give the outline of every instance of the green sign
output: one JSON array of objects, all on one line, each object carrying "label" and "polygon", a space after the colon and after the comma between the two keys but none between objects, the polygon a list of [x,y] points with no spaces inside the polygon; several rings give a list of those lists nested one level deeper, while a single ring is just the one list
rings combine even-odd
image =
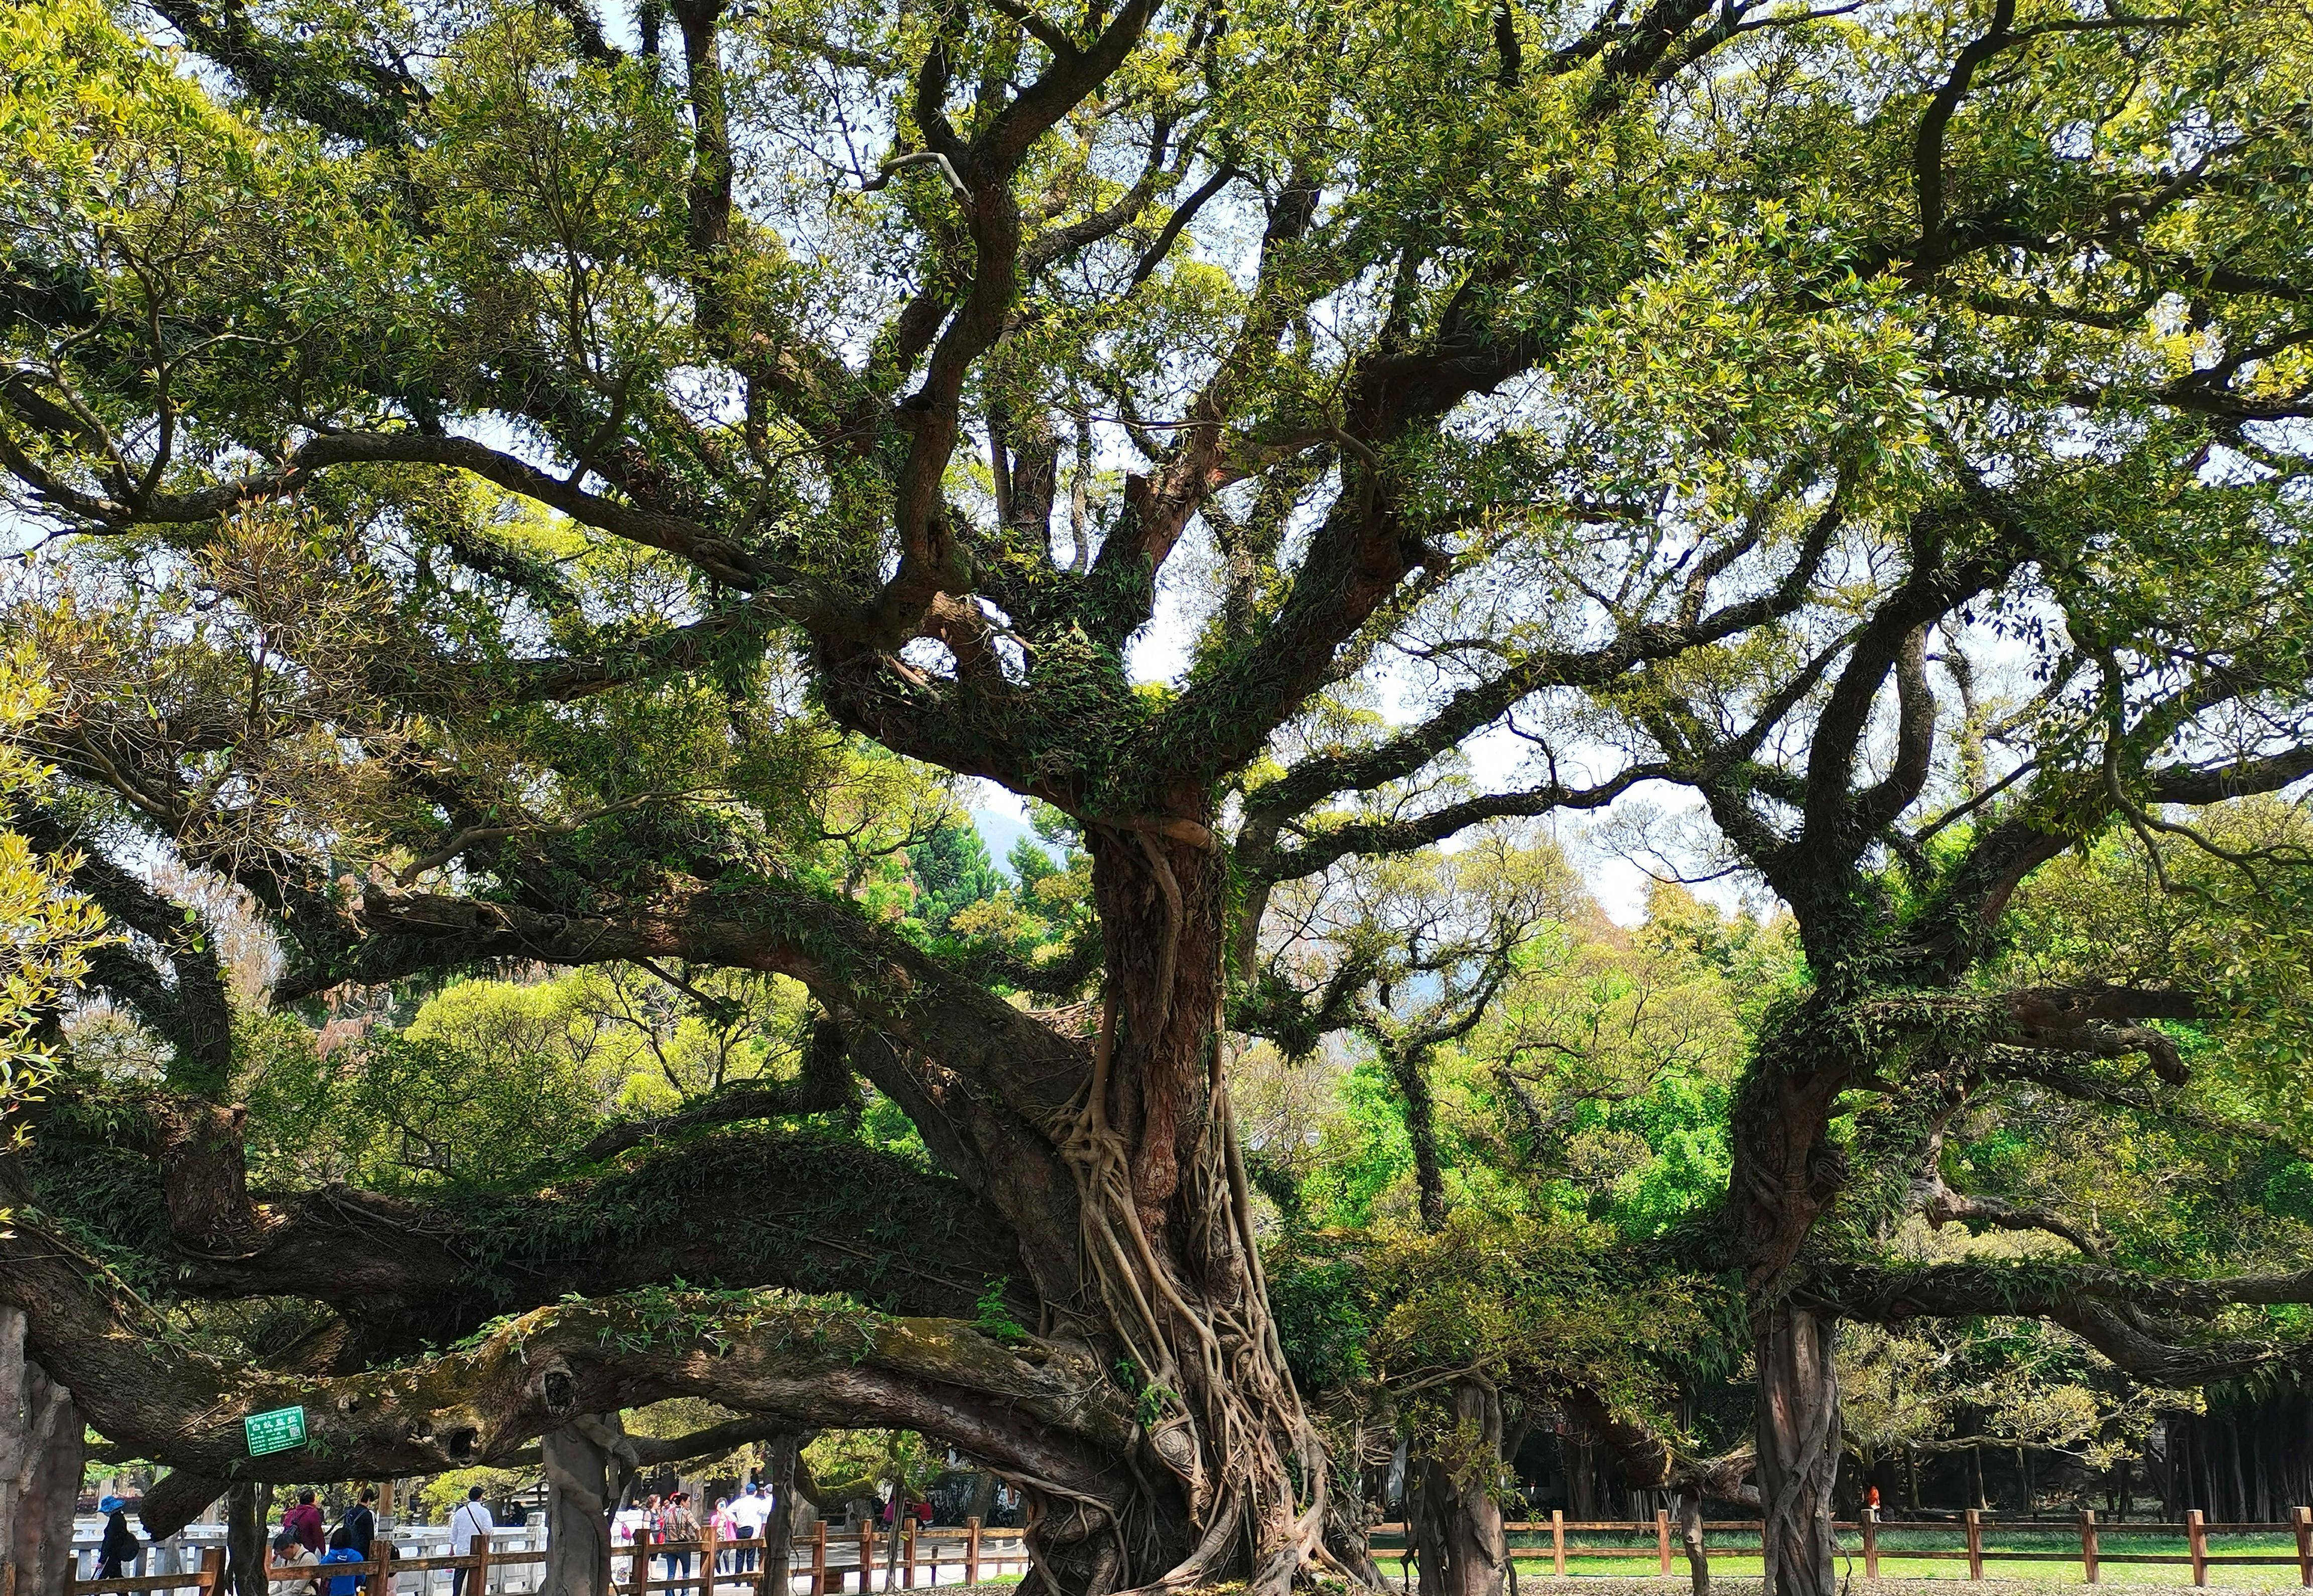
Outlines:
[{"label": "green sign", "polygon": [[305,1414],[301,1405],[250,1416],[243,1421],[249,1455],[255,1457],[291,1450],[303,1445],[306,1440]]}]

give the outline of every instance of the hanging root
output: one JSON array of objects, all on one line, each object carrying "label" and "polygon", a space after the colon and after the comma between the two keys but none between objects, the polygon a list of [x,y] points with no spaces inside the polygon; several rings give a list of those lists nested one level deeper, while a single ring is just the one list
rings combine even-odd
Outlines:
[{"label": "hanging root", "polygon": [[[1246,1179],[1226,1090],[1218,993],[1211,1013],[1209,1105],[1204,1133],[1179,1171],[1183,1188],[1209,1197],[1210,1223],[1160,1250],[1137,1197],[1130,1146],[1110,1118],[1121,1000],[1136,1044],[1159,1048],[1179,1018],[1173,1005],[1187,913],[1181,885],[1156,837],[1134,833],[1165,913],[1149,1000],[1113,978],[1104,987],[1087,1087],[1049,1127],[1077,1188],[1084,1295],[1134,1366],[1145,1450],[1180,1484],[1195,1541],[1171,1568],[1134,1592],[1178,1592],[1244,1571],[1260,1596],[1280,1596],[1310,1566],[1350,1574],[1321,1545],[1327,1483],[1324,1449],[1298,1399],[1268,1306]],[[1116,1542],[1127,1566],[1133,1561],[1121,1526]]]},{"label": "hanging root", "polygon": [[[1139,1222],[1124,1140],[1109,1124],[1108,1101],[1117,1015],[1113,994],[1104,995],[1091,1081],[1058,1140],[1078,1188],[1080,1232],[1089,1288],[1139,1375],[1144,1431],[1149,1450],[1183,1486],[1199,1539],[1178,1564],[1137,1592],[1174,1592],[1210,1583],[1226,1570],[1243,1543],[1257,1591],[1280,1593],[1312,1563],[1344,1571],[1321,1547],[1325,1485],[1323,1447],[1295,1393],[1266,1298],[1253,1233],[1248,1184],[1234,1139],[1225,1088],[1218,1096],[1197,1179],[1225,1188],[1225,1246],[1246,1273],[1248,1290],[1201,1314],[1192,1306]],[[1280,1534],[1262,1521],[1261,1504],[1281,1498],[1306,1502]],[[1286,1446],[1259,1413],[1287,1414]]]}]

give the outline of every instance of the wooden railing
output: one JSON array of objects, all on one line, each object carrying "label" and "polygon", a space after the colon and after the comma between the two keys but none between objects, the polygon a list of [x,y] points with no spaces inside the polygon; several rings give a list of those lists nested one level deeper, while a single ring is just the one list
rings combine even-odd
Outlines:
[{"label": "wooden railing", "polygon": [[[2103,1522],[2086,1511],[2071,1526],[2043,1520],[1991,1521],[1972,1510],[1959,1522],[1882,1521],[1868,1509],[1860,1521],[1835,1523],[1842,1552],[1861,1557],[1865,1576],[1878,1577],[1883,1532],[1896,1531],[1908,1542],[1928,1535],[1956,1538],[1950,1548],[1904,1545],[1885,1548],[1887,1558],[1966,1562],[1970,1580],[1983,1580],[1986,1565],[2005,1562],[2077,1563],[2088,1583],[2098,1583],[2105,1565],[2189,1565],[2194,1586],[2205,1586],[2212,1565],[2295,1565],[2300,1585],[2313,1590],[2313,1508],[2297,1507],[2286,1522],[2212,1524],[2195,1509],[2181,1522]],[[776,1596],[763,1540],[719,1541],[709,1530],[694,1541],[656,1542],[646,1532],[613,1555],[619,1596],[681,1592],[692,1596]],[[1667,1511],[1649,1521],[1570,1521],[1555,1511],[1549,1521],[1509,1522],[1513,1557],[1547,1550],[1555,1575],[1567,1576],[1569,1558],[1653,1559],[1658,1575],[1671,1576],[1684,1559]],[[943,1567],[958,1566],[967,1585],[1027,1565],[1023,1530],[985,1530],[975,1518],[960,1529],[904,1528],[893,1575],[901,1589],[937,1585]],[[386,1596],[395,1575],[460,1569],[468,1570],[467,1596],[486,1596],[490,1570],[545,1563],[545,1551],[497,1551],[483,1541],[471,1555],[400,1558],[381,1540],[366,1562],[273,1566],[268,1555],[268,1580],[304,1583],[349,1577],[360,1579],[365,1596]],[[867,1526],[831,1539],[824,1520],[790,1548],[790,1579],[808,1579],[808,1596],[843,1596],[856,1573],[861,1595],[873,1590],[889,1556],[888,1532]],[[144,1596],[164,1592],[221,1592],[223,1551],[210,1548],[197,1572],[72,1582],[75,1596]],[[1711,1521],[1702,1526],[1706,1553],[1756,1557],[1761,1551],[1757,1521]],[[2007,1550],[1985,1546],[1985,1530],[2076,1536],[2077,1548],[2060,1550]],[[2210,1538],[2292,1533],[2294,1554],[2211,1551]],[[1412,1561],[1402,1522],[1372,1526],[1375,1558],[1397,1564],[1402,1578]],[[2107,1542],[2133,1536],[2181,1536],[2187,1541],[2184,1554],[2114,1551]],[[1573,1536],[1651,1536],[1651,1545],[1584,1545]],[[755,1568],[717,1570],[718,1554],[755,1553]],[[688,1572],[651,1568],[671,1557],[689,1559]],[[1517,1545],[1518,1537],[1548,1537],[1547,1544]]]},{"label": "wooden railing", "polygon": [[[2283,1522],[2211,1524],[2194,1509],[2180,1522],[2099,1522],[2092,1511],[2084,1511],[2071,1526],[2044,1520],[1993,1521],[1970,1509],[1958,1523],[1908,1521],[1889,1524],[1867,1508],[1861,1521],[1836,1522],[1834,1531],[1854,1536],[1839,1549],[1862,1557],[1866,1577],[1878,1577],[1882,1533],[1895,1530],[1908,1541],[1925,1535],[1950,1535],[1959,1541],[1955,1548],[1890,1547],[1888,1558],[1967,1562],[1970,1580],[1983,1580],[1986,1564],[2001,1562],[2061,1562],[2080,1564],[2087,1583],[2098,1583],[2105,1564],[2191,1566],[2194,1586],[2206,1586],[2211,1565],[2295,1565],[2300,1585],[2313,1589],[2313,1508],[2300,1506]],[[1508,1535],[1546,1536],[1554,1574],[1566,1576],[1569,1557],[1653,1558],[1658,1575],[1672,1575],[1676,1551],[1669,1513],[1658,1511],[1652,1521],[1570,1521],[1554,1511],[1550,1520],[1506,1523]],[[1761,1556],[1758,1521],[1711,1521],[1702,1525],[1705,1554]],[[1986,1528],[2078,1537],[2076,1550],[2005,1550],[1984,1546]],[[2211,1552],[2211,1536],[2273,1535],[2294,1532],[2293,1554]],[[1371,1527],[1376,1561],[1394,1561],[1403,1575],[1412,1560],[1403,1523],[1383,1523]],[[2184,1536],[2187,1549],[2182,1554],[2113,1552],[2105,1548],[2105,1538],[2135,1535]],[[1569,1541],[1569,1536],[1587,1534],[1644,1535],[1652,1533],[1653,1545],[1585,1545]],[[1521,1547],[1513,1539],[1512,1556],[1545,1549],[1539,1544]],[[1397,1541],[1394,1549],[1379,1544],[1385,1538]],[[1729,1533],[1748,1538],[1730,1542]]]},{"label": "wooden railing", "polygon": [[[763,1541],[754,1539],[717,1542],[710,1530],[695,1541],[656,1542],[642,1532],[633,1544],[628,1580],[616,1582],[621,1596],[643,1596],[651,1592],[685,1592],[706,1596],[734,1591],[771,1596]],[[925,1573],[924,1586],[937,1585],[941,1566],[960,1565],[966,1585],[1016,1567],[1025,1573],[1028,1559],[1023,1530],[985,1530],[975,1517],[961,1528],[935,1529],[904,1525],[892,1575],[899,1589],[916,1588],[919,1571]],[[854,1536],[831,1538],[824,1520],[816,1521],[809,1539],[798,1539],[790,1553],[791,1578],[808,1578],[809,1596],[840,1596],[854,1571],[858,1574],[857,1591],[868,1592],[890,1556],[889,1531],[863,1524]],[[652,1579],[647,1565],[670,1554],[696,1559],[690,1574]],[[717,1554],[756,1552],[759,1566],[752,1572],[712,1572]]]},{"label": "wooden railing", "polygon": [[[718,1541],[710,1529],[694,1541],[655,1541],[646,1531],[613,1551],[613,1571],[623,1562],[625,1577],[613,1579],[620,1596],[678,1591],[699,1596],[792,1596],[772,1591],[766,1544],[760,1539]],[[378,1540],[365,1562],[272,1564],[269,1547],[264,1557],[267,1580],[307,1585],[344,1578],[360,1579],[364,1596],[389,1596],[390,1582],[398,1575],[467,1570],[466,1596],[486,1596],[491,1570],[545,1564],[548,1554],[543,1550],[501,1551],[480,1540],[470,1554],[424,1557],[397,1557],[388,1541]],[[1024,1530],[986,1530],[975,1518],[959,1529],[904,1528],[893,1576],[901,1589],[937,1584],[943,1566],[960,1566],[965,1584],[1028,1565]],[[868,1592],[885,1567],[888,1533],[868,1527],[831,1541],[824,1520],[790,1548],[790,1579],[809,1578],[809,1596],[841,1596],[856,1571],[860,1592]],[[163,1592],[220,1592],[224,1588],[224,1552],[208,1548],[198,1571],[133,1577],[73,1581],[73,1596],[144,1596]],[[651,1564],[670,1557],[690,1559],[690,1572],[652,1578]],[[754,1569],[717,1571],[720,1555],[753,1553]]]}]

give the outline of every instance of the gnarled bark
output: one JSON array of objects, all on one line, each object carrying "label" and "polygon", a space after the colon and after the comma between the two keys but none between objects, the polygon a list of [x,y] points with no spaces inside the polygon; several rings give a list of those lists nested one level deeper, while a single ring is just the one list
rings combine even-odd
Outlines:
[{"label": "gnarled bark", "polygon": [[578,1415],[541,1435],[541,1456],[548,1490],[546,1518],[548,1557],[540,1589],[542,1596],[608,1596],[611,1590],[611,1521],[623,1485],[625,1467],[618,1458],[618,1443],[624,1439],[619,1412]]},{"label": "gnarled bark", "polygon": [[795,1484],[802,1436],[790,1431],[773,1434],[766,1443],[765,1480],[772,1495],[772,1512],[763,1526],[763,1556],[767,1589],[784,1596],[791,1590],[790,1568],[795,1520]]},{"label": "gnarled bark", "polygon": [[1755,1317],[1758,1405],[1757,1434],[1766,1589],[1770,1596],[1834,1596],[1839,1587],[1831,1507],[1841,1444],[1839,1399],[1834,1355],[1836,1320],[1821,1311],[1787,1302],[1769,1306]]},{"label": "gnarled bark", "polygon": [[1095,1595],[1121,1586],[1190,1586],[1236,1575],[1261,1590],[1282,1588],[1319,1549],[1327,1471],[1323,1445],[1302,1409],[1269,1314],[1244,1171],[1222,1074],[1221,969],[1227,887],[1222,862],[1198,823],[1162,830],[1095,830],[1094,883],[1110,960],[1092,1077],[1059,1127],[1060,1150],[1077,1181],[1080,1268],[1108,1337],[1130,1364],[1146,1442],[1140,1456],[1164,1486],[1135,1494],[1130,1517],[1102,1520],[1086,1504],[1047,1504],[1035,1531],[1042,1562],[1031,1582]]},{"label": "gnarled bark", "polygon": [[1409,1530],[1418,1549],[1420,1596],[1500,1596],[1508,1551],[1497,1491],[1502,1469],[1503,1417],[1499,1394],[1484,1381],[1465,1378],[1451,1383],[1451,1430],[1417,1464],[1408,1495]]},{"label": "gnarled bark", "polygon": [[74,1517],[82,1476],[84,1425],[69,1390],[53,1380],[28,1354],[27,1320],[20,1306],[0,1304],[0,1596],[67,1596],[74,1567],[71,1546]]},{"label": "gnarled bark", "polygon": [[266,1535],[274,1488],[270,1482],[247,1481],[234,1485],[227,1491],[227,1575],[234,1596],[272,1596],[264,1568]]},{"label": "gnarled bark", "polygon": [[[1026,1337],[1007,1344],[963,1321],[892,1318],[772,1293],[655,1293],[545,1308],[510,1320],[471,1347],[374,1373],[316,1377],[228,1367],[150,1334],[139,1308],[105,1294],[68,1241],[22,1212],[0,1243],[0,1304],[40,1301],[25,1348],[90,1395],[83,1404],[91,1422],[119,1443],[198,1474],[287,1480],[312,1478],[318,1459],[342,1479],[424,1474],[497,1461],[576,1416],[689,1395],[805,1428],[834,1425],[901,1427],[937,1436],[1017,1478],[1050,1481],[1054,1490],[1104,1501],[1129,1494],[1132,1420],[1094,1355],[1080,1345]],[[307,1408],[307,1448],[249,1459],[240,1425],[247,1415],[294,1402]]]}]

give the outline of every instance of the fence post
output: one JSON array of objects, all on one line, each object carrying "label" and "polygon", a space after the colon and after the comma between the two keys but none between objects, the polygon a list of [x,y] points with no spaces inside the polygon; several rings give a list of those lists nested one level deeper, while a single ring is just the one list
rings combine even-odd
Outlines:
[{"label": "fence post", "polygon": [[[472,1537],[473,1556],[472,1560],[473,1570],[468,1596],[489,1596],[489,1574],[494,1548],[494,1543],[490,1535],[486,1532]],[[372,1592],[372,1596],[386,1596],[386,1586],[382,1583]]]},{"label": "fence post", "polygon": [[903,1588],[911,1589],[915,1587],[917,1568],[917,1521],[910,1513],[902,1529]]},{"label": "fence post", "polygon": [[981,1521],[979,1517],[973,1516],[967,1519],[965,1554],[965,1584],[977,1584],[980,1581],[981,1534]]},{"label": "fence post", "polygon": [[1877,1509],[1867,1504],[1860,1512],[1860,1535],[1867,1578],[1878,1578],[1878,1557],[1876,1537],[1877,1522]]},{"label": "fence post", "polygon": [[1969,1508],[1965,1513],[1966,1539],[1971,1581],[1982,1581],[1983,1575],[1982,1527],[1979,1509]]},{"label": "fence post", "polygon": [[2096,1517],[2094,1509],[2083,1509],[2080,1517],[2081,1559],[2086,1583],[2099,1583],[2098,1544]]},{"label": "fence post", "polygon": [[[1553,1509],[1552,1516],[1554,1574],[1561,1577],[1567,1574],[1564,1521],[1563,1511]],[[1406,1538],[1410,1545],[1412,1539],[1409,1523],[1409,1532]]]},{"label": "fence post", "polygon": [[2313,1507],[2300,1505],[2292,1510],[2301,1586],[2313,1589]]},{"label": "fence post", "polygon": [[2194,1582],[2195,1586],[2205,1586],[2207,1583],[2207,1556],[2205,1521],[2203,1509],[2189,1509],[2186,1514],[2186,1528]]},{"label": "fence post", "polygon": [[222,1547],[205,1548],[201,1561],[202,1588],[212,1596],[221,1596],[224,1588],[224,1550]]},{"label": "fence post", "polygon": [[1667,1577],[1671,1572],[1671,1559],[1668,1514],[1667,1510],[1658,1509],[1656,1515],[1656,1527],[1658,1535],[1658,1573]]},{"label": "fence post", "polygon": [[699,1534],[701,1582],[699,1587],[699,1596],[713,1596],[718,1569],[717,1560],[720,1554],[713,1521],[711,1518],[700,1525]]},{"label": "fence post", "polygon": [[874,1560],[874,1530],[871,1516],[863,1520],[859,1528],[858,1545],[860,1566],[860,1589],[863,1595],[872,1589],[872,1574]]},{"label": "fence post", "polygon": [[827,1596],[825,1585],[826,1562],[826,1521],[822,1518],[815,1520],[810,1576],[810,1596]]},{"label": "fence post", "polygon": [[638,1526],[633,1537],[630,1574],[631,1589],[635,1596],[646,1596],[648,1579],[649,1549],[652,1543],[651,1532],[646,1526]]}]

